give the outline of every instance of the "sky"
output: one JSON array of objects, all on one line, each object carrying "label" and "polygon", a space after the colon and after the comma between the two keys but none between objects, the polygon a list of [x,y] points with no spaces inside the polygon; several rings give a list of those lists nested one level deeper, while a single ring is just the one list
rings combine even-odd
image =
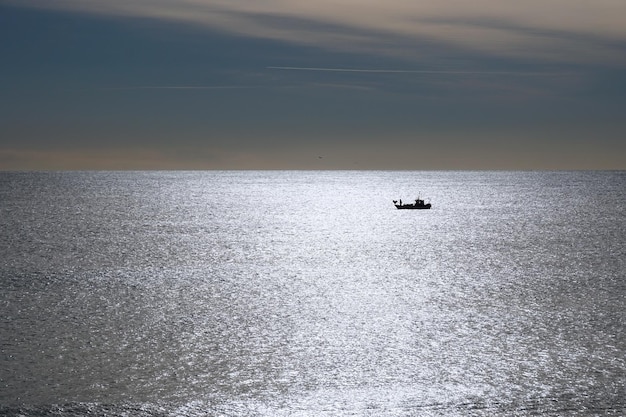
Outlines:
[{"label": "sky", "polygon": [[304,169],[466,170],[515,170],[626,169],[626,0],[437,0],[317,0],[313,2],[273,0],[0,0],[0,170]]}]

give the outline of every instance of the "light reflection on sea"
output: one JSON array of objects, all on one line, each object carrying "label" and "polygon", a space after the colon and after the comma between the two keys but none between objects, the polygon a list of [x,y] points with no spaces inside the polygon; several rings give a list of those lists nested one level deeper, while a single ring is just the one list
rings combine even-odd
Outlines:
[{"label": "light reflection on sea", "polygon": [[[95,413],[103,415],[390,415],[619,415],[626,412],[626,352],[625,175],[621,172],[125,172],[116,173],[0,173],[0,250],[2,366],[1,404],[4,415],[52,412],[62,415]],[[390,200],[415,198],[419,192],[434,204],[431,210],[397,211]]]}]

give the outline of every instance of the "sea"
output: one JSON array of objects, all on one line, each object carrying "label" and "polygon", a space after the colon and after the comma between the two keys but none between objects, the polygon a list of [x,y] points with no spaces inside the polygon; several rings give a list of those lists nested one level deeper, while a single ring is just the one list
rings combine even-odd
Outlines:
[{"label": "sea", "polygon": [[[181,416],[626,416],[626,171],[189,171],[113,172],[0,172],[0,416]],[[431,210],[396,210],[392,200],[412,201],[419,197],[432,204]]]}]

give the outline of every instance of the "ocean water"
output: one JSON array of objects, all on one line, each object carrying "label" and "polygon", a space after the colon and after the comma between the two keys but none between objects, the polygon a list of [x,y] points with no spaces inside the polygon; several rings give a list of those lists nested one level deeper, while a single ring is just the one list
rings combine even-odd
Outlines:
[{"label": "ocean water", "polygon": [[[0,416],[504,416],[626,416],[626,172],[473,172],[297,171],[227,172],[118,172],[0,173]],[[432,203],[432,210],[395,210],[392,199],[410,201],[419,195]]]}]

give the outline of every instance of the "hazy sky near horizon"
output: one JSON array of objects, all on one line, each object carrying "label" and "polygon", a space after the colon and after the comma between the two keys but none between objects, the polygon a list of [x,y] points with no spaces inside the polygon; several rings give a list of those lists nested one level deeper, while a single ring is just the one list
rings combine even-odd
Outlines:
[{"label": "hazy sky near horizon", "polygon": [[61,169],[626,169],[626,0],[437,1],[405,0],[318,0],[311,2],[273,0],[0,0],[0,170]]}]

